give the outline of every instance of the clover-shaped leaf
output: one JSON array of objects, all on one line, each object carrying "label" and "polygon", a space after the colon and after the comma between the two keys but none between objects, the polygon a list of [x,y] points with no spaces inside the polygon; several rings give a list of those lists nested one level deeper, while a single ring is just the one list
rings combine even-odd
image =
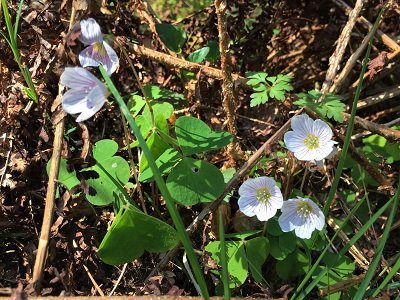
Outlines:
[{"label": "clover-shaped leaf", "polygon": [[225,184],[224,182],[224,178],[221,171],[213,165],[207,162],[190,158],[185,158],[177,164],[171,172],[167,179],[166,183],[171,195],[175,200],[177,202],[188,206],[196,204],[200,202],[210,202],[215,200],[223,192]]},{"label": "clover-shaped leaf", "polygon": [[129,181],[130,173],[130,169],[128,163],[121,156],[113,156],[118,150],[118,144],[112,140],[104,139],[106,140],[101,140],[96,143],[93,150],[93,156],[96,161],[94,166],[85,169],[82,171],[95,171],[97,174],[96,178],[90,178],[86,180],[89,186],[93,188],[97,193],[94,195],[87,194],[86,197],[88,201],[95,205],[106,205],[112,203],[114,199],[113,193],[120,189],[119,188],[114,181],[118,182],[122,187]]},{"label": "clover-shaped leaf", "polygon": [[212,131],[210,127],[205,123],[197,118],[186,116],[182,116],[176,121],[175,126],[175,130],[178,141],[184,155],[190,155],[194,154],[218,149],[223,147],[229,144],[232,140],[232,135],[227,132],[218,132]]},{"label": "clover-shaped leaf", "polygon": [[174,247],[178,242],[178,236],[174,228],[158,219],[143,213],[132,206],[128,206],[120,211],[110,227],[99,248],[98,252],[101,259],[106,263],[112,265],[117,265],[131,262],[142,255],[146,251],[154,253],[162,253]]},{"label": "clover-shaped leaf", "polygon": [[[76,175],[76,171],[74,170],[70,171],[68,170],[67,161],[63,158],[61,158],[60,161],[58,180],[62,184],[69,190],[81,183],[80,182]],[[51,165],[52,159],[47,163],[46,170],[49,175],[49,173]]]}]

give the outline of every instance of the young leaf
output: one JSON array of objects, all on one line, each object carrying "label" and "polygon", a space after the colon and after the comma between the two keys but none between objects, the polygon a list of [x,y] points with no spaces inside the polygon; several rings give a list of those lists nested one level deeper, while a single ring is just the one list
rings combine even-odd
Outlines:
[{"label": "young leaf", "polygon": [[171,24],[164,23],[162,24],[156,24],[156,29],[157,33],[164,44],[171,50],[176,53],[180,53],[181,49],[185,42],[187,38],[187,36],[185,32],[180,28]]},{"label": "young leaf", "polygon": [[174,199],[177,202],[187,206],[194,205],[200,202],[210,202],[215,200],[223,192],[225,184],[223,175],[219,169],[213,165],[207,162],[190,158],[185,158],[177,164],[171,172],[167,179],[166,183],[171,195]]},{"label": "young leaf", "polygon": [[142,255],[144,251],[155,253],[160,253],[165,252],[177,245],[179,239],[177,233],[174,228],[158,219],[143,213],[132,206],[129,206],[124,209],[121,209],[100,245],[98,253],[101,259],[106,263],[112,265],[118,265],[131,262]]},{"label": "young leaf", "polygon": [[[86,197],[88,201],[95,205],[106,205],[112,203],[114,199],[113,193],[119,190],[118,186],[108,177],[110,176],[113,178],[123,186],[129,181],[130,175],[130,171],[129,164],[122,157],[113,155],[118,151],[118,145],[115,141],[104,139],[106,140],[101,140],[96,143],[93,149],[93,156],[96,161],[96,165],[85,169],[82,171],[94,171],[98,174],[98,178],[90,178],[86,180],[89,186],[93,188],[97,193],[94,195],[87,194]],[[99,164],[109,173],[107,174],[103,171]]]},{"label": "young leaf", "polygon": [[205,123],[197,118],[186,116],[182,116],[176,121],[175,126],[175,130],[178,141],[184,155],[191,155],[212,150],[219,149],[227,145],[231,142],[232,138],[231,134],[227,132],[218,132],[212,131],[210,127]]}]

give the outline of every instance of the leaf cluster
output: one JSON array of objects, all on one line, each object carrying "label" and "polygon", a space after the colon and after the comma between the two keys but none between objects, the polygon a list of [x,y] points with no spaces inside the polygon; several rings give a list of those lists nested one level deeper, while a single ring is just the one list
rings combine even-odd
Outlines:
[{"label": "leaf cluster", "polygon": [[281,101],[285,100],[285,93],[293,90],[293,86],[291,84],[292,76],[280,74],[276,76],[268,76],[268,73],[262,72],[249,72],[245,75],[248,79],[247,84],[252,87],[255,92],[251,94],[251,99],[250,106],[253,107],[264,104],[271,98]]},{"label": "leaf cluster", "polygon": [[330,119],[333,119],[341,124],[344,120],[343,117],[343,113],[346,109],[346,107],[342,100],[339,96],[329,93],[327,94],[322,102],[318,102],[323,93],[317,90],[312,90],[307,93],[300,93],[296,95],[300,98],[293,103],[302,107],[306,107],[314,111],[322,117],[326,117]]}]

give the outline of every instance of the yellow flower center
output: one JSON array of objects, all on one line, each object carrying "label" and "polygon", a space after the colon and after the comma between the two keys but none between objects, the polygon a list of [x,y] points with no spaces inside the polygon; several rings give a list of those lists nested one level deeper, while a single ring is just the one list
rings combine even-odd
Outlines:
[{"label": "yellow flower center", "polygon": [[313,210],[311,204],[307,202],[303,201],[302,201],[298,203],[297,210],[298,214],[303,216],[304,217],[308,217]]},{"label": "yellow flower center", "polygon": [[267,203],[269,200],[271,196],[271,194],[268,189],[269,188],[264,187],[262,188],[256,189],[256,197],[257,201],[263,203]]},{"label": "yellow flower center", "polygon": [[101,57],[106,57],[107,53],[107,52],[102,42],[96,42],[93,46],[93,52]]},{"label": "yellow flower center", "polygon": [[317,136],[313,134],[308,134],[305,139],[304,142],[305,146],[310,150],[315,149],[319,147],[319,140],[318,136]]}]

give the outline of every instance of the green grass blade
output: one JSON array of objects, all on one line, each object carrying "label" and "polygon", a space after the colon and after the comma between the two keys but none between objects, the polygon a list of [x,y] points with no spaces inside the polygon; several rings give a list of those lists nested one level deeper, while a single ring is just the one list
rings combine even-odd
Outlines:
[{"label": "green grass blade", "polygon": [[[394,200],[394,197],[393,197],[381,207],[360,229],[344,246],[339,252],[341,256],[345,255],[348,251],[365,233],[373,224],[386,210],[390,206]],[[305,289],[300,295],[297,299],[304,299],[318,283],[323,276],[326,272],[326,269],[320,272],[317,276]],[[290,299],[295,299],[296,294]]]},{"label": "green grass blade", "polygon": [[19,6],[17,13],[15,22],[13,30],[13,37],[16,43],[17,39],[17,35],[19,27],[19,23],[22,11],[23,1],[24,0],[21,0]]},{"label": "green grass blade", "polygon": [[3,14],[7,29],[10,41],[14,48],[15,46],[16,48],[15,41],[13,38],[14,34],[13,30],[13,26],[11,20],[10,14],[8,9],[8,5],[6,0],[1,0],[2,10],[3,8]]},{"label": "green grass blade", "polygon": [[227,257],[225,239],[225,232],[223,219],[221,211],[219,211],[219,227],[220,249],[221,258],[222,274],[222,279],[224,290],[224,298],[225,300],[229,300],[230,298],[229,278],[228,269]]},{"label": "green grass blade", "polygon": [[346,132],[346,135],[342,151],[335,174],[328,196],[323,209],[324,215],[326,216],[329,210],[335,194],[337,190],[339,181],[344,167],[345,161],[350,144],[351,140],[352,133],[354,126],[354,122],[357,110],[357,105],[362,87],[365,71],[366,73],[367,65],[370,56],[372,44],[376,31],[378,28],[380,20],[384,10],[384,7],[380,11],[372,29],[372,33],[365,56],[363,61],[362,68],[359,78],[359,83],[355,92],[354,98],[351,111],[351,116],[350,116]]},{"label": "green grass blade", "polygon": [[374,298],[386,287],[389,282],[396,274],[400,268],[400,258],[398,258],[395,264],[392,268],[388,274],[379,286],[373,293],[372,296]]},{"label": "green grass blade", "polygon": [[168,190],[159,170],[156,165],[154,158],[149,149],[136,123],[130,113],[126,105],[109,76],[102,66],[100,64],[99,69],[106,83],[123,113],[135,135],[137,140],[139,143],[153,173],[154,178],[161,193],[166,203],[167,208],[172,219],[181,241],[185,249],[190,263],[196,279],[202,293],[202,297],[209,300],[209,296],[206,283],[201,269],[190,240],[186,232],[185,227],[173,200]]},{"label": "green grass blade", "polygon": [[384,231],[380,240],[373,259],[362,282],[357,290],[356,294],[354,296],[354,300],[359,300],[363,299],[365,293],[371,280],[374,275],[377,268],[380,262],[383,252],[385,246],[395,217],[396,215],[399,202],[400,194],[400,188],[398,188],[396,193],[394,197],[394,201],[392,209],[388,219],[387,220]]}]

